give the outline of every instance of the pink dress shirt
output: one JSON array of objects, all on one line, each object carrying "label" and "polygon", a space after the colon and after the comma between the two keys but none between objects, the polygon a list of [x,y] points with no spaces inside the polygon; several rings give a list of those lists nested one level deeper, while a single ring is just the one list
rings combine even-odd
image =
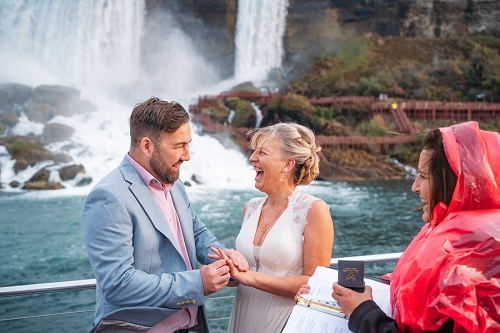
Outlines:
[{"label": "pink dress shirt", "polygon": [[[132,166],[138,173],[148,188],[155,201],[162,212],[169,226],[180,249],[188,270],[192,270],[180,223],[170,193],[173,184],[163,184],[152,176],[148,171],[127,154],[126,157]],[[149,333],[167,333],[176,331],[176,330],[189,328],[197,324],[197,317],[198,307],[195,306],[182,309],[162,321],[147,331]]]}]

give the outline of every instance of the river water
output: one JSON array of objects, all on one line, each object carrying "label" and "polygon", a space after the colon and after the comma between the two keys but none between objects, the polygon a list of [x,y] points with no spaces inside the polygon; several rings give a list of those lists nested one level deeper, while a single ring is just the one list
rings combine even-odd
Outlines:
[{"label": "river water", "polygon": [[[30,193],[0,193],[0,286],[7,286],[94,278],[87,257],[81,230],[81,212],[85,196],[46,196]],[[328,182],[316,181],[301,189],[322,199],[330,206],[335,228],[335,240],[332,257],[398,252],[403,250],[422,225],[421,215],[410,208],[419,203],[418,195],[411,193],[411,180],[377,182]],[[0,326],[4,332],[86,332],[91,327],[95,297],[95,290],[80,291],[0,299]],[[232,248],[240,226],[242,207],[249,198],[264,195],[254,189],[222,189],[199,186],[187,189],[194,206],[200,217],[221,241]],[[232,302],[232,298],[220,300],[207,300],[208,318],[212,319],[229,316]],[[377,276],[393,269],[394,263],[380,264],[367,264],[366,271],[368,275]],[[211,332],[224,332],[228,319],[210,321]],[[234,295],[234,288],[227,288],[212,296]],[[19,318],[27,316],[40,316],[30,319],[4,321],[5,318]],[[45,316],[46,313],[74,312],[63,316]]]}]

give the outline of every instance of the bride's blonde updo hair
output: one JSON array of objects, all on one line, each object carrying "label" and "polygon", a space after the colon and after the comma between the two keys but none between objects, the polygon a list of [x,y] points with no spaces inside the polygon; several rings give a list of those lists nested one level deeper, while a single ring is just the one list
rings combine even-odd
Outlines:
[{"label": "bride's blonde updo hair", "polygon": [[253,150],[264,147],[274,138],[278,139],[280,149],[282,157],[286,159],[294,159],[296,163],[294,169],[294,181],[295,185],[306,185],[316,178],[319,172],[319,158],[317,154],[322,148],[316,146],[313,132],[305,126],[293,123],[280,123],[254,130],[248,134],[254,133],[251,139],[250,148]]}]

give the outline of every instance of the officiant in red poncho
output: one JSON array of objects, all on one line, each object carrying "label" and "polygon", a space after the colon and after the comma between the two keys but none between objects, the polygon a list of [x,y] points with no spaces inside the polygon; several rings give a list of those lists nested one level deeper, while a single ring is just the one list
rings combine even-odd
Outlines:
[{"label": "officiant in red poncho", "polygon": [[422,200],[423,218],[426,223],[404,252],[390,277],[391,285],[391,297],[394,319],[387,317],[372,300],[371,288],[367,287],[364,293],[357,293],[334,283],[333,295],[349,319],[349,328],[354,332],[482,332],[500,332],[500,133],[479,130],[477,122],[469,122],[430,131],[424,141],[424,146],[419,160],[418,175],[412,187],[413,191],[419,193]]}]

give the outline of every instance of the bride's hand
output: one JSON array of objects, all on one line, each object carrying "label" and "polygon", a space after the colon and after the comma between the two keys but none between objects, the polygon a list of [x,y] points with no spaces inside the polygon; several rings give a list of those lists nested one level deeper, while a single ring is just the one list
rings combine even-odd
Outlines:
[{"label": "bride's hand", "polygon": [[239,271],[244,272],[245,272],[249,269],[249,265],[246,259],[240,252],[233,249],[228,249],[224,250],[220,249],[221,248],[217,249],[211,245],[211,249],[215,254],[208,253],[208,257],[215,260],[224,259],[224,257],[222,257],[220,252],[222,252],[225,256],[230,258],[232,261],[235,267],[237,267]]},{"label": "bride's hand", "polygon": [[[229,267],[231,276],[235,281],[244,285],[247,285],[248,281],[249,275],[251,271],[242,272],[235,266],[233,262],[224,252],[221,248],[217,249],[213,247],[211,247],[211,249],[215,254],[213,259],[222,259],[226,260],[226,263]],[[210,254],[209,257],[211,256]]]},{"label": "bride's hand", "polygon": [[297,300],[298,302],[298,298],[303,294],[308,294],[310,290],[310,286],[306,284],[300,287],[294,298],[296,302]]}]

